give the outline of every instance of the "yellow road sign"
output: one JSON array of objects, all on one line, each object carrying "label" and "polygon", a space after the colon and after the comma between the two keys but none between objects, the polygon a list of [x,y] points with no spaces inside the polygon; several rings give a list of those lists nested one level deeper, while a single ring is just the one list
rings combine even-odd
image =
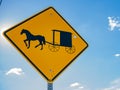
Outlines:
[{"label": "yellow road sign", "polygon": [[15,26],[4,32],[4,34],[8,39],[25,57],[42,75],[46,78],[48,82],[52,82],[58,75],[74,61],[76,57],[82,53],[87,47],[88,45],[84,39],[79,35],[65,19],[53,8],[51,6],[43,11],[31,17]]}]

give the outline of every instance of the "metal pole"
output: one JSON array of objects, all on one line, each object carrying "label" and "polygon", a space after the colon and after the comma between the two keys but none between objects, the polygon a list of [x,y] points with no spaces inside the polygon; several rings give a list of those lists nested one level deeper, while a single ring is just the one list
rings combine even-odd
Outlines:
[{"label": "metal pole", "polygon": [[53,90],[53,83],[48,83],[48,90]]}]

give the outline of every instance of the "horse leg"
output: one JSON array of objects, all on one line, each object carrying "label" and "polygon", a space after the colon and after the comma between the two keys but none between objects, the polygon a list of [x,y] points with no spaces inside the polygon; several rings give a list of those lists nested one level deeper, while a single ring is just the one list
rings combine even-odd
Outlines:
[{"label": "horse leg", "polygon": [[30,48],[30,40],[28,40],[28,47],[26,48]]},{"label": "horse leg", "polygon": [[41,50],[43,49],[43,44],[42,43],[40,51]]},{"label": "horse leg", "polygon": [[26,43],[27,40],[28,39],[24,40],[24,42],[27,48],[27,41]]},{"label": "horse leg", "polygon": [[43,48],[43,43],[42,45],[40,44],[36,45],[35,48],[36,48],[41,45],[41,49],[40,50],[44,49]]},{"label": "horse leg", "polygon": [[36,48],[41,44],[39,44],[34,47]]},{"label": "horse leg", "polygon": [[40,42],[40,43],[34,47],[36,48],[41,45],[41,49],[40,50],[44,49],[43,48],[43,45],[41,41]]},{"label": "horse leg", "polygon": [[39,50],[43,50],[43,41],[40,42],[41,46],[41,49]]}]

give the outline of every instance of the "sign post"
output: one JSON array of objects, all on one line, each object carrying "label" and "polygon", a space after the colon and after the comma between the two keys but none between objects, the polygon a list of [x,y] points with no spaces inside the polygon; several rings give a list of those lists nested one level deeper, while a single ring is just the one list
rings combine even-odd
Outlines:
[{"label": "sign post", "polygon": [[53,83],[48,83],[48,90],[53,90]]},{"label": "sign post", "polygon": [[[16,25],[8,30],[4,32],[5,37],[12,43],[21,54],[25,57],[27,61],[29,61],[32,66],[34,66],[37,71],[49,82],[53,82],[69,65],[85,50],[88,46],[87,42],[82,38],[68,22],[52,7],[50,7],[36,14],[20,23]],[[48,90],[53,90],[53,83],[48,83]]]}]

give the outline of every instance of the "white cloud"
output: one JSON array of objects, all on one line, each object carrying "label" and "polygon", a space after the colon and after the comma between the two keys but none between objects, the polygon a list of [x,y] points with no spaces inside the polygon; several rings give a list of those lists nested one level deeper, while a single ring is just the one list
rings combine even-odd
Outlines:
[{"label": "white cloud", "polygon": [[73,83],[69,86],[72,87],[77,87],[81,85],[77,82]]},{"label": "white cloud", "polygon": [[101,89],[102,90],[120,90],[120,78],[118,79],[117,79],[111,82],[109,87]]},{"label": "white cloud", "polygon": [[109,27],[111,31],[115,30],[116,27],[119,31],[120,29],[120,21],[119,17],[108,17]]},{"label": "white cloud", "polygon": [[4,32],[5,31],[11,27],[12,25],[13,27],[12,23],[13,24],[11,20],[10,23],[6,23],[2,22],[4,23],[0,25],[0,44],[5,47],[7,45],[8,46],[9,45],[5,38],[3,34]]},{"label": "white cloud", "polygon": [[116,57],[120,57],[120,54],[115,54],[114,56]]},{"label": "white cloud", "polygon": [[70,86],[69,90],[90,90],[86,87],[85,86],[85,85],[80,84],[82,83],[75,82],[69,85],[69,88]]},{"label": "white cloud", "polygon": [[11,69],[4,74],[8,75],[13,74],[17,75],[21,75],[24,74],[23,70],[20,68],[13,68]]},{"label": "white cloud", "polygon": [[81,86],[80,85],[79,89],[83,89],[85,87]]},{"label": "white cloud", "polygon": [[119,84],[120,86],[120,78],[117,79],[112,81],[111,84]]}]

